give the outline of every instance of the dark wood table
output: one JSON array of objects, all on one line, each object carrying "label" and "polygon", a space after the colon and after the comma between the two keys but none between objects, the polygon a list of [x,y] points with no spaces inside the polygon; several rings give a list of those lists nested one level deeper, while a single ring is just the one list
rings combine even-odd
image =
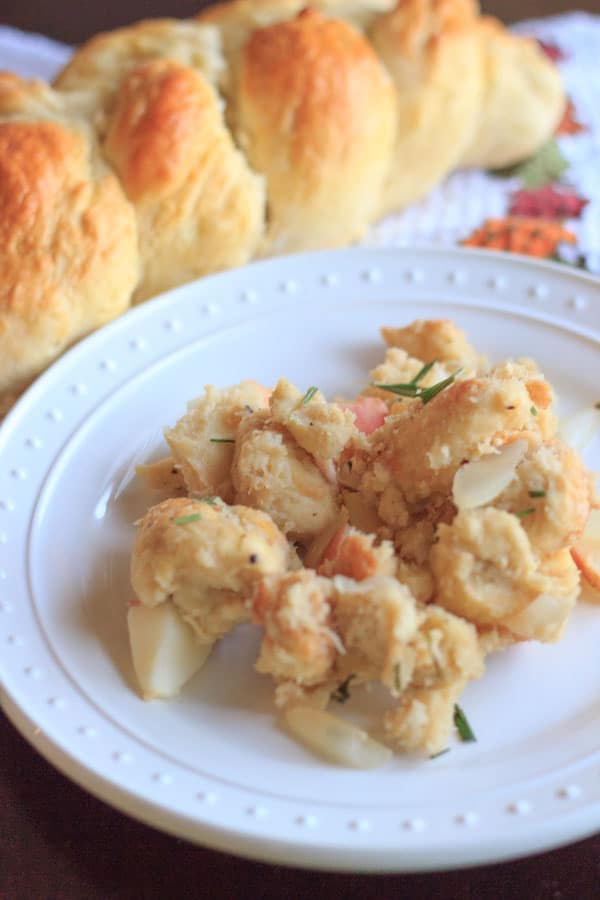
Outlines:
[{"label": "dark wood table", "polygon": [[[411,900],[483,900],[524,897],[534,900],[600,900],[600,835],[550,853],[510,863],[436,874],[393,876],[331,875],[253,863],[191,845],[161,834],[126,817],[73,785],[35,753],[4,716],[0,715],[0,900],[68,900],[85,896],[86,900],[180,898],[318,898],[362,900],[400,898]],[[0,23],[32,30],[69,42],[79,42],[95,32],[153,15],[190,15],[202,4],[187,0],[102,0],[98,3],[46,3],[41,0],[0,0]],[[565,0],[487,0],[483,8],[509,21],[565,11],[571,7]],[[580,0],[579,8],[600,12],[599,0]]]},{"label": "dark wood table", "polygon": [[[80,42],[98,31],[112,28],[129,23],[138,19],[159,16],[190,16],[208,3],[204,0],[106,0],[99,2],[46,2],[42,0],[0,0],[0,23],[39,32],[63,41],[74,43]],[[480,0],[484,11],[498,16],[508,22],[554,14],[577,8],[600,12],[599,0],[580,0],[574,5],[565,0]]]}]

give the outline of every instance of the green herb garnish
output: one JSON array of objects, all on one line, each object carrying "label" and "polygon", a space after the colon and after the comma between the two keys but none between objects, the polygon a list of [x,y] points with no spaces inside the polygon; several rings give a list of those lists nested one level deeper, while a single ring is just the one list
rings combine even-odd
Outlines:
[{"label": "green herb garnish", "polygon": [[310,386],[307,390],[301,400],[300,404],[301,406],[305,405],[310,402],[310,401],[315,395],[318,391],[318,388],[315,386]]},{"label": "green herb garnish", "polygon": [[528,493],[529,497],[534,498],[542,498],[546,497],[546,491],[544,490],[530,490]]},{"label": "green herb garnish", "polygon": [[600,411],[600,401],[599,401],[595,403],[594,406],[595,409],[599,409]]},{"label": "green herb garnish", "polygon": [[337,688],[331,693],[331,699],[340,703],[345,703],[350,697],[349,687],[351,682],[357,676],[354,674],[350,674],[345,681],[339,684]]},{"label": "green herb garnish", "polygon": [[428,388],[424,389],[420,395],[423,405],[431,401],[435,396],[453,383],[462,370],[461,367],[447,378]]},{"label": "green herb garnish", "polygon": [[235,443],[235,439],[233,438],[232,438],[211,437],[209,442],[218,443],[226,443],[231,444]]},{"label": "green herb garnish", "polygon": [[199,502],[206,503],[210,505],[215,505],[220,498],[215,495],[209,495],[198,498]]},{"label": "green herb garnish", "polygon": [[433,367],[437,361],[436,358],[430,362],[424,365],[411,381],[410,384],[417,385]]},{"label": "green herb garnish", "polygon": [[425,404],[429,402],[438,394],[453,383],[462,370],[462,367],[445,379],[427,388],[424,388],[413,381],[408,383],[387,384],[375,383],[372,386],[380,389],[389,391],[401,397],[418,398]]},{"label": "green herb garnish", "polygon": [[429,759],[431,760],[436,759],[446,754],[450,751],[450,748],[448,747],[434,754],[430,755]]},{"label": "green herb garnish", "polygon": [[463,742],[475,742],[477,739],[472,729],[464,712],[458,704],[455,704],[454,711],[454,723],[458,731],[460,737]]},{"label": "green herb garnish", "polygon": [[530,412],[532,416],[537,416],[537,414],[538,412],[536,407],[532,405],[530,408]]},{"label": "green herb garnish", "polygon": [[535,512],[535,508],[531,507],[531,508],[524,509],[519,511],[515,513],[517,517],[522,518],[523,518]]},{"label": "green herb garnish", "polygon": [[180,517],[173,520],[176,525],[181,525],[197,521],[202,518],[200,514],[196,513],[197,514],[192,514],[185,516]]}]

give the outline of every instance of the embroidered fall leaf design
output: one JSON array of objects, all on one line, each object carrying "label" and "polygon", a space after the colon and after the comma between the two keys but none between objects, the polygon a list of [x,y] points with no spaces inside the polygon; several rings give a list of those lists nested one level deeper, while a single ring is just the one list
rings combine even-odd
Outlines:
[{"label": "embroidered fall leaf design", "polygon": [[566,135],[572,135],[587,131],[587,127],[580,123],[576,117],[576,111],[573,103],[571,99],[568,99],[564,114],[555,132],[557,136]]},{"label": "embroidered fall leaf design", "polygon": [[559,46],[551,42],[548,42],[538,38],[537,43],[544,54],[552,61],[556,63],[566,60],[569,56]]},{"label": "embroidered fall leaf design", "polygon": [[568,163],[562,155],[555,140],[550,140],[533,156],[512,166],[492,171],[492,174],[498,177],[520,178],[526,187],[534,188],[548,184],[557,180],[568,167]]},{"label": "embroidered fall leaf design", "polygon": [[486,220],[483,225],[461,242],[462,246],[486,248],[523,254],[540,258],[547,258],[556,255],[558,246],[563,243],[575,244],[576,238],[572,232],[566,229],[558,221],[536,218],[524,218],[513,216],[503,218]]},{"label": "embroidered fall leaf design", "polygon": [[518,190],[511,195],[509,210],[509,215],[530,218],[560,219],[569,218],[579,218],[584,208],[590,202],[585,198],[579,196],[573,189],[565,188],[558,189],[553,186],[544,186],[538,188]]}]

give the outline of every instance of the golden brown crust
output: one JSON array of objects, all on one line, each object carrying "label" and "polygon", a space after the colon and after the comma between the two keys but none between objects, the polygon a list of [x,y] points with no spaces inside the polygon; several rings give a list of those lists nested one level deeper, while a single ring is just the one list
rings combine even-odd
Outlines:
[{"label": "golden brown crust", "polygon": [[264,187],[262,179],[251,172],[242,154],[237,150],[225,124],[220,102],[212,85],[223,65],[217,32],[193,22],[166,19],[142,22],[95,38],[78,51],[56,82],[64,91],[85,90],[91,95],[91,113],[107,159],[117,172],[137,213],[143,274],[135,299],[141,300],[211,272],[243,264],[254,254],[264,229]]},{"label": "golden brown crust", "polygon": [[183,175],[189,172],[198,123],[210,113],[215,98],[193,70],[160,60],[138,66],[123,83],[107,140],[106,149],[109,157],[120,175],[122,183],[131,200],[138,201],[148,194],[160,195],[179,185]]},{"label": "golden brown crust", "polygon": [[126,192],[136,207],[144,272],[136,300],[144,299],[170,287],[217,270],[246,262],[255,250],[263,228],[263,189],[261,181],[250,172],[241,154],[236,150],[224,124],[216,95],[205,79],[194,70],[166,60],[156,60],[137,67],[123,81],[105,143],[105,153],[122,179]]},{"label": "golden brown crust", "polygon": [[342,245],[359,237],[376,214],[381,188],[388,171],[394,120],[394,97],[389,79],[370,46],[353,28],[343,22],[326,19],[309,8],[294,19],[255,31],[242,51],[233,101],[236,132],[252,166],[267,177],[269,220],[264,252],[272,253]]},{"label": "golden brown crust", "polygon": [[13,76],[0,76],[0,271],[0,395],[12,397],[72,342],[127,309],[138,274],[137,244],[133,212],[114,176],[100,162],[92,133],[61,97],[39,82],[25,82]]}]

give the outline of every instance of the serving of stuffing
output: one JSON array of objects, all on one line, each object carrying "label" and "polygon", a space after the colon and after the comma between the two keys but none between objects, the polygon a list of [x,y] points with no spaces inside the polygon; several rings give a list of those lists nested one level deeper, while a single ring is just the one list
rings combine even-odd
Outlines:
[{"label": "serving of stuffing", "polygon": [[[136,471],[162,498],[138,524],[130,567],[135,600],[129,607],[128,622],[135,671],[144,697],[172,697],[202,665],[215,642],[241,623],[254,622],[263,632],[255,670],[273,678],[275,707],[280,710],[289,732],[322,756],[349,766],[368,767],[383,764],[395,749],[434,756],[448,749],[454,727],[464,741],[475,737],[459,701],[467,683],[484,675],[486,655],[522,641],[557,642],[578,598],[582,578],[600,601],[600,503],[593,478],[557,421],[552,387],[530,358],[488,365],[454,323],[444,320],[418,320],[405,327],[381,329],[388,350],[359,397],[329,402],[317,387],[299,388],[282,378],[271,391],[251,380],[224,389],[209,386],[165,436],[171,455]],[[340,715],[339,701],[373,681],[388,694],[384,712],[368,734]]]}]

